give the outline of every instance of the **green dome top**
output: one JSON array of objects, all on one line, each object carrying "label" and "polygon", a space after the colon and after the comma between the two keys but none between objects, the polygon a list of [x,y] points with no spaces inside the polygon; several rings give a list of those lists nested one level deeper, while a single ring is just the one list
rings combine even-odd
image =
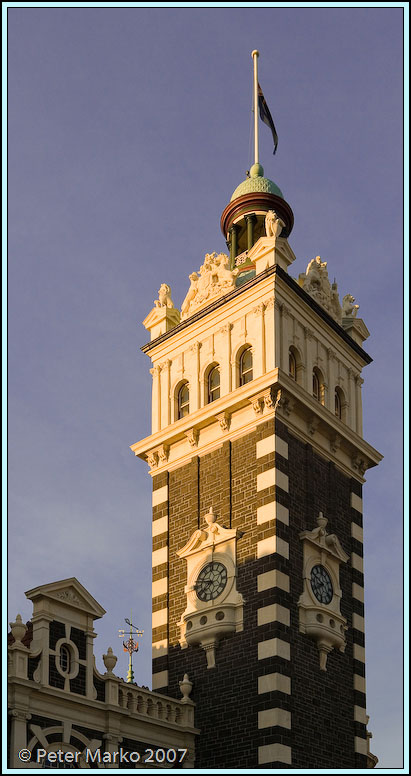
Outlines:
[{"label": "green dome top", "polygon": [[236,188],[232,196],[230,202],[246,194],[256,192],[261,192],[270,193],[283,198],[283,194],[277,185],[272,181],[264,176],[264,172],[263,167],[259,164],[254,164],[251,168],[249,177]]}]

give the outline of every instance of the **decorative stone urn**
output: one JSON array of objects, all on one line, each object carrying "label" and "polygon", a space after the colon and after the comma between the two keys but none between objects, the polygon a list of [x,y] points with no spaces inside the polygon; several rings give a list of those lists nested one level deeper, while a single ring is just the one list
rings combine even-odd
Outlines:
[{"label": "decorative stone urn", "polygon": [[11,632],[16,642],[21,642],[27,630],[26,626],[23,622],[20,614],[17,614],[15,623],[11,622],[10,624]]},{"label": "decorative stone urn", "polygon": [[179,682],[180,689],[183,696],[182,701],[182,702],[186,702],[189,701],[189,696],[191,692],[193,684],[192,683],[189,679],[188,674],[184,674],[183,680]]},{"label": "decorative stone urn", "polygon": [[117,656],[115,656],[111,647],[109,647],[106,654],[103,655],[103,661],[108,673],[112,673],[113,670],[116,664],[118,659]]}]

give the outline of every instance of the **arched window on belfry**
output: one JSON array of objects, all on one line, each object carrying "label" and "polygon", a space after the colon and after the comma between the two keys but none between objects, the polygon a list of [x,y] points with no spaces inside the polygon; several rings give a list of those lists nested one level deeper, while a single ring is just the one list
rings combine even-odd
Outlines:
[{"label": "arched window on belfry", "polygon": [[189,414],[189,384],[186,382],[179,386],[177,393],[177,419],[180,419],[184,417]]},{"label": "arched window on belfry", "polygon": [[207,388],[207,403],[210,403],[221,397],[220,396],[220,368],[218,364],[211,367],[208,373],[206,382]]},{"label": "arched window on belfry", "polygon": [[242,386],[250,382],[253,378],[253,359],[251,346],[246,346],[243,350],[240,356],[239,365],[239,385]]}]

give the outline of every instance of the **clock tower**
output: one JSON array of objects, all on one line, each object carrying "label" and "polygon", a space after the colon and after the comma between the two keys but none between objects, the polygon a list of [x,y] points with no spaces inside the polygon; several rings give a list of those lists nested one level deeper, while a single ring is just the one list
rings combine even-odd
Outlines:
[{"label": "clock tower", "polygon": [[152,435],[132,446],[133,453],[149,463],[153,486],[152,561],[153,690],[175,698],[180,696],[179,679],[188,673],[196,706],[195,726],[201,730],[196,749],[195,768],[366,768],[373,761],[368,749],[365,681],[362,487],[366,470],[379,462],[382,456],[363,439],[361,403],[362,369],[372,360],[362,347],[368,332],[350,293],[340,299],[337,284],[329,281],[326,261],[317,256],[309,260],[306,272],[294,279],[289,272],[295,257],[289,242],[294,216],[281,191],[256,160],[247,179],[236,188],[220,219],[229,253],[206,253],[191,273],[181,311],[174,306],[169,285],[161,284],[157,301],[144,322],[151,339],[142,349],[152,361]]}]

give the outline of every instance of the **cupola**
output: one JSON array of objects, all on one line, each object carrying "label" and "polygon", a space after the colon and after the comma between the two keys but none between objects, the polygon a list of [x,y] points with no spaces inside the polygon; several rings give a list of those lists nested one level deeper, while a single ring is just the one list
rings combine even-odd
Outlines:
[{"label": "cupola", "polygon": [[263,166],[257,162],[251,168],[245,180],[234,191],[229,203],[225,208],[221,217],[221,229],[225,238],[230,251],[231,266],[234,267],[236,258],[250,249],[260,237],[265,236],[265,218],[269,210],[274,210],[285,225],[280,236],[287,238],[293,228],[294,218],[290,205],[286,202],[280,189],[273,181],[264,176]]}]

